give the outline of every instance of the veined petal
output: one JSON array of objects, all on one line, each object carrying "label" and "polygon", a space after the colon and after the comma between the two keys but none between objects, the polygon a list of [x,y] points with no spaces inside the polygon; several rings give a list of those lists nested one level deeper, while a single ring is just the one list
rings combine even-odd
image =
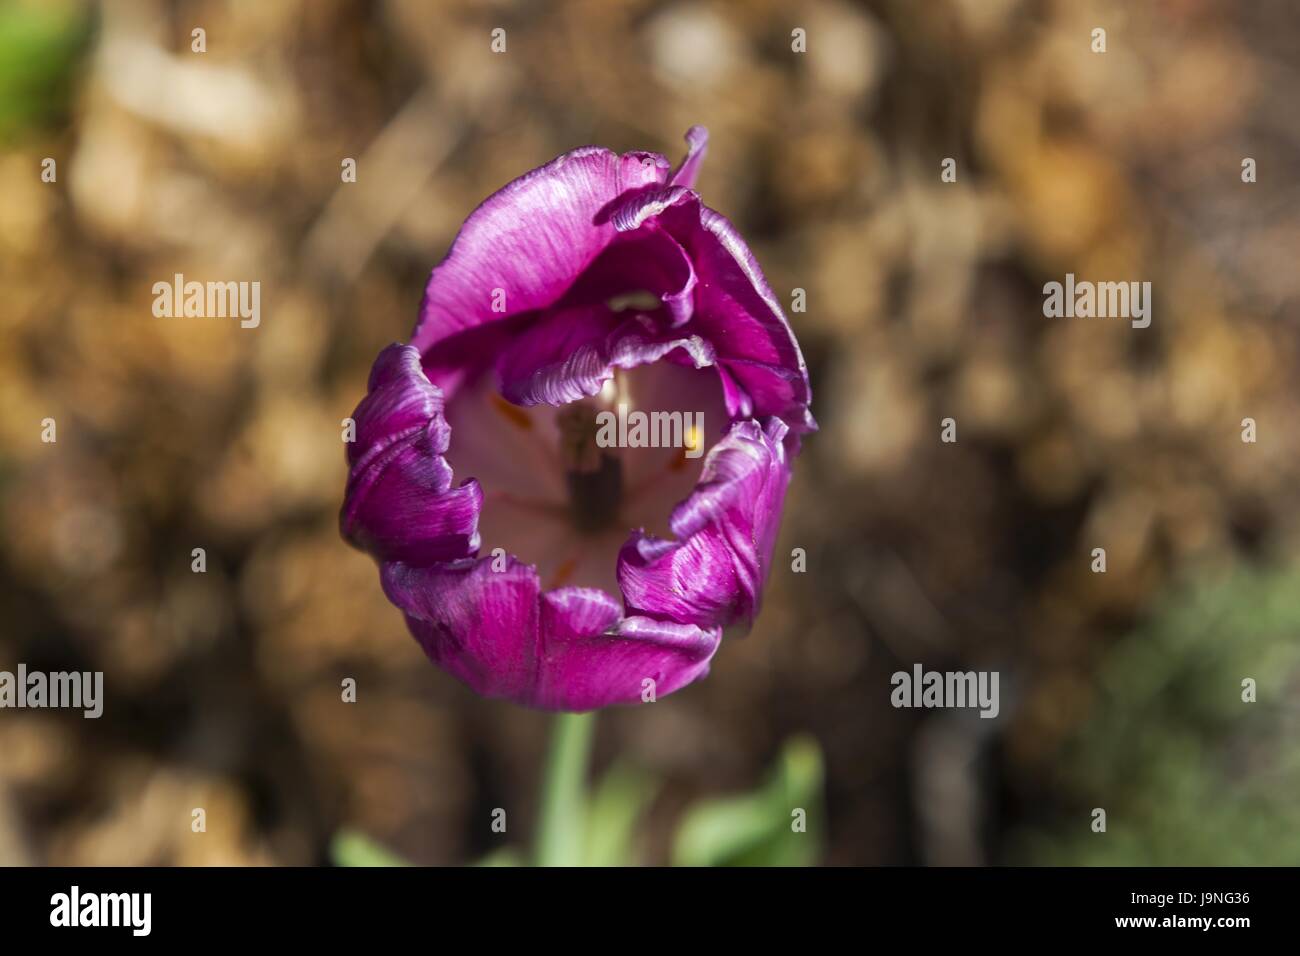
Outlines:
[{"label": "veined petal", "polygon": [[651,315],[614,313],[602,305],[556,311],[535,322],[506,349],[498,365],[501,395],[509,401],[526,406],[542,404],[561,405],[597,394],[613,376],[615,368],[629,369],[657,361],[679,348],[697,369],[714,363],[714,348],[699,337],[663,328]]},{"label": "veined petal", "polygon": [[736,423],[707,456],[700,482],[693,493],[674,510],[671,523],[675,541],[637,533],[631,536],[619,556],[618,577],[628,612],[707,627],[724,627],[739,621],[749,623],[757,612],[776,537],[790,475],[783,441],[788,430],[784,422],[773,416],[763,428],[753,420]]},{"label": "veined petal", "polygon": [[[671,325],[678,326],[689,320],[693,313],[693,295],[697,280],[691,262],[678,242],[661,229],[647,228],[619,235],[593,263],[561,302],[559,306],[599,304],[629,292],[646,291],[658,298],[669,317]],[[624,202],[636,200],[634,195]]]},{"label": "veined petal", "polygon": [[650,188],[629,196],[618,204],[610,219],[621,234],[640,228],[645,221],[661,214],[668,208],[697,198],[692,190],[687,187],[679,185],[672,185],[661,188]]},{"label": "veined petal", "polygon": [[732,416],[761,418],[776,415],[784,420],[794,436],[817,429],[809,409],[811,390],[804,358],[783,311],[743,238],[726,218],[701,204],[695,193],[679,195],[658,212],[656,221],[683,246],[694,266],[698,281],[695,291],[695,314],[685,330],[695,332],[715,345]]},{"label": "veined petal", "polygon": [[708,674],[709,663],[721,640],[720,629],[707,629],[638,616],[622,617],[618,604],[606,593],[597,589],[561,588],[543,594],[541,623],[546,662],[540,673],[537,706],[553,710],[590,710],[614,704],[643,702],[645,690],[652,688],[656,698],[669,694]]},{"label": "veined petal", "polygon": [[671,185],[680,185],[693,189],[700,168],[707,151],[708,133],[705,127],[697,125],[690,128],[685,137],[688,147],[688,153],[674,173],[669,181]]},{"label": "veined petal", "polygon": [[655,696],[670,693],[706,673],[721,636],[718,631],[641,618],[623,618],[616,602],[599,589],[567,588],[541,593],[535,569],[510,557],[502,571],[493,571],[491,558],[418,569],[398,563],[385,564],[381,573],[386,594],[405,614],[409,628],[431,659],[483,696],[509,699],[527,706],[549,710],[582,711],[641,700],[646,680],[654,681]]},{"label": "veined petal", "polygon": [[369,393],[353,413],[357,439],[348,445],[347,454],[351,467],[339,523],[344,538],[379,559],[426,563],[464,558],[478,549],[477,523],[483,496],[477,483],[471,480],[452,488],[453,472],[444,458],[451,434],[445,419],[441,391],[424,377],[418,352],[410,346],[392,345],[379,355],[372,370]]},{"label": "veined petal", "polygon": [[615,237],[616,229],[600,213],[627,192],[660,185],[668,178],[669,162],[657,153],[637,152],[620,155],[600,147],[585,147],[570,152],[508,184],[481,204],[466,220],[442,263],[431,272],[411,343],[423,353],[454,333],[553,304]]}]

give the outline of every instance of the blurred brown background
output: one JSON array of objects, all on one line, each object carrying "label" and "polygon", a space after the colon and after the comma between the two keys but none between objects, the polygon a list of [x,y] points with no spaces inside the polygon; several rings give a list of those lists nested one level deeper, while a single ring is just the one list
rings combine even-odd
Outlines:
[{"label": "blurred brown background", "polygon": [[[799,459],[763,616],[749,638],[724,644],[708,679],[652,706],[601,715],[596,764],[623,759],[660,777],[642,858],[662,863],[674,822],[692,798],[753,788],[788,735],[809,732],[825,751],[826,864],[1037,862],[1300,862],[1297,628],[1297,300],[1300,17],[1289,2],[991,0],[650,3],[338,2],[0,2],[0,668],[103,669],[106,713],[97,721],[58,711],[0,711],[0,864],[320,863],[340,828],[358,829],[417,863],[466,863],[497,847],[490,810],[507,808],[515,843],[529,836],[548,721],[511,705],[481,700],[428,664],[381,592],[372,561],[341,543],[335,526],[345,475],[340,423],[360,398],[375,353],[411,332],[425,279],[474,205],[508,180],[582,143],[682,154],[682,133],[698,122],[712,133],[700,191],[746,234],[779,297],[806,289],[808,312],[790,316],[810,364],[820,431]],[[888,675],[913,665],[1001,671],[1002,716],[892,709]],[[153,317],[151,286],[174,275],[262,281],[262,323]],[[1041,285],[1065,276],[1153,283],[1154,322],[1043,318]],[[1110,833],[1090,833],[1090,808],[1110,812]],[[807,548],[808,573],[789,573],[790,548]],[[1242,677],[1259,680],[1259,703],[1240,703]],[[340,680],[358,679],[358,703],[340,703]],[[1093,547],[1107,548],[1107,574],[1089,572]],[[207,808],[207,834],[190,834],[194,806]],[[945,416],[958,420],[958,443],[938,441]],[[357,183],[340,183],[342,158],[358,160]],[[1257,160],[1258,183],[1241,182],[1242,157]],[[191,573],[192,548],[207,549],[208,572]],[[943,158],[957,159],[958,182],[939,181]],[[791,52],[791,29],[807,30],[807,54]],[[1241,442],[1242,418],[1257,420],[1258,443]],[[57,419],[57,444],[40,442],[45,417]],[[1107,53],[1091,52],[1093,28],[1107,29]],[[190,52],[193,28],[206,30],[207,53]],[[57,183],[41,182],[43,158],[57,161]],[[490,52],[495,27],[506,29],[507,53]]]}]

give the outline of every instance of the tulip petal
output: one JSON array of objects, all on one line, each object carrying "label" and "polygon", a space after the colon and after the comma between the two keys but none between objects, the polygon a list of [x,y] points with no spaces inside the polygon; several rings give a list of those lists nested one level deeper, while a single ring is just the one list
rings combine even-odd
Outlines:
[{"label": "tulip petal", "polygon": [[648,187],[621,199],[610,217],[620,231],[629,232],[653,228],[662,229],[681,245],[695,273],[693,314],[685,330],[694,332],[715,345],[729,411],[733,418],[780,416],[791,427],[793,448],[797,449],[797,436],[817,429],[809,409],[811,393],[806,364],[785,315],[746,243],[729,220],[702,204],[696,192],[681,185],[671,184],[661,187]]},{"label": "tulip petal", "polygon": [[562,710],[590,710],[618,703],[636,703],[646,700],[646,690],[653,690],[653,699],[673,692],[707,674],[710,660],[720,644],[721,631],[636,616],[623,618],[618,604],[601,590],[563,587],[543,594],[541,624],[547,659],[538,687],[539,707]]},{"label": "tulip petal", "polygon": [[482,492],[472,479],[453,489],[453,472],[444,458],[450,439],[441,392],[424,377],[418,352],[409,346],[393,345],[383,351],[373,366],[368,394],[353,413],[357,439],[347,445],[350,473],[340,517],[341,532],[346,539],[381,560],[403,560],[418,563],[452,560],[470,555],[478,548],[477,520],[482,504]]},{"label": "tulip petal", "polygon": [[[782,309],[743,238],[726,218],[701,204],[695,194],[689,194],[664,207],[656,221],[682,244],[693,264],[699,281],[695,291],[695,314],[686,328],[711,342],[717,350],[719,364],[730,381],[723,380],[733,416],[764,418],[774,415],[783,418],[794,436],[817,429],[809,409],[811,392],[805,360]],[[743,397],[727,386],[737,386]]]},{"label": "tulip petal", "polygon": [[662,188],[650,188],[629,196],[619,203],[611,217],[612,222],[619,232],[628,233],[639,228],[649,219],[660,215],[668,208],[690,201],[696,195],[689,188],[679,185],[672,185]]},{"label": "tulip petal", "polygon": [[693,189],[700,167],[707,152],[708,134],[706,127],[697,125],[690,128],[685,137],[688,147],[688,154],[672,175],[669,181],[671,185],[680,185]]},{"label": "tulip petal", "polygon": [[714,363],[713,348],[701,338],[662,329],[653,317],[639,314],[628,317],[601,306],[556,311],[535,322],[506,349],[498,366],[501,395],[509,401],[526,406],[542,404],[561,405],[598,394],[617,368],[628,369],[657,361],[674,350],[681,349],[697,369]]},{"label": "tulip petal", "polygon": [[617,230],[607,221],[600,221],[602,210],[628,192],[663,184],[669,172],[668,161],[656,153],[637,152],[620,155],[600,147],[585,147],[570,152],[508,184],[481,204],[466,220],[442,263],[431,272],[411,343],[423,353],[450,336],[467,329],[552,305],[613,240]]},{"label": "tulip petal", "polygon": [[681,326],[693,315],[693,295],[697,280],[689,258],[677,241],[659,228],[648,228],[622,234],[598,257],[561,302],[559,306],[604,303],[613,298],[629,292],[647,291],[658,298],[667,312],[672,327]]},{"label": "tulip petal", "polygon": [[582,711],[641,700],[645,681],[652,680],[656,696],[668,694],[705,674],[720,639],[720,632],[642,618],[623,619],[616,601],[598,589],[566,588],[541,593],[535,569],[510,557],[500,571],[493,570],[491,558],[421,569],[394,562],[382,568],[383,585],[390,600],[405,612],[409,629],[431,659],[482,695],[547,710]]},{"label": "tulip petal", "polygon": [[697,489],[674,510],[671,523],[675,542],[638,532],[630,537],[619,556],[618,577],[628,612],[708,627],[725,627],[739,621],[747,623],[757,614],[765,575],[769,567],[790,474],[783,441],[788,427],[779,418],[771,418],[764,429],[755,421],[738,422],[709,453]]}]

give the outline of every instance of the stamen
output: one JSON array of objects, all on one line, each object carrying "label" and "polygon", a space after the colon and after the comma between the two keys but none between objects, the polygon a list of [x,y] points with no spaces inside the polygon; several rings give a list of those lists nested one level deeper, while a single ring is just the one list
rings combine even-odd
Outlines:
[{"label": "stamen", "polygon": [[527,434],[527,439],[538,449],[542,456],[555,465],[559,464],[553,445],[535,426],[536,424],[528,411],[509,402],[493,390],[488,395],[490,406],[502,419],[518,430]]},{"label": "stamen", "polygon": [[507,401],[501,396],[495,392],[490,395],[493,408],[504,418],[514,426],[523,430],[532,430],[533,422],[523,410]]},{"label": "stamen", "polygon": [[[692,424],[687,427],[687,431],[684,437],[684,446],[680,453],[673,456],[668,467],[670,471],[679,472],[687,466],[692,457],[699,458],[698,452],[703,446],[703,433],[696,425]],[[688,452],[697,452],[693,457]]]},{"label": "stamen", "polygon": [[557,569],[546,586],[547,590],[558,588],[567,584],[576,570],[579,560],[578,556],[574,556],[565,560]]}]

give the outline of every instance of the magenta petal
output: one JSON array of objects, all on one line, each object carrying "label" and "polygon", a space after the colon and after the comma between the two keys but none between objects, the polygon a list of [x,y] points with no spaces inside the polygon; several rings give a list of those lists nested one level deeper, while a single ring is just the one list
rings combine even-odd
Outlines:
[{"label": "magenta petal", "polygon": [[[635,703],[667,695],[707,674],[709,662],[720,643],[721,631],[639,617],[622,618],[618,604],[601,590],[581,588],[563,588],[543,594],[541,623],[547,664],[542,670],[537,705],[551,710],[590,710],[618,703]],[[654,697],[645,696],[652,688]]]},{"label": "magenta petal", "polygon": [[451,434],[445,419],[441,392],[424,377],[418,352],[409,346],[393,345],[381,352],[372,370],[369,393],[353,414],[357,439],[348,445],[350,472],[339,522],[344,538],[382,560],[400,560],[422,563],[462,558],[478,550],[477,522],[483,494],[474,480],[452,489],[453,472],[444,458]]},{"label": "magenta petal", "polygon": [[[696,278],[691,262],[678,242],[659,228],[648,228],[620,235],[594,262],[565,297],[561,305],[587,305],[601,303],[628,292],[644,290],[654,294],[661,302],[673,326],[678,326],[691,319]],[[641,193],[624,201],[633,203]]]},{"label": "magenta petal", "polygon": [[497,367],[500,393],[507,401],[526,406],[542,404],[561,405],[599,392],[604,382],[612,376],[604,343],[621,319],[602,305],[556,311],[535,322],[515,338],[502,354]]},{"label": "magenta petal", "polygon": [[383,584],[390,599],[405,612],[409,628],[431,659],[483,696],[505,698],[527,706],[550,710],[585,711],[620,703],[640,702],[650,679],[656,696],[668,694],[705,674],[721,635],[716,631],[636,618],[622,619],[618,604],[601,590],[568,587],[541,594],[535,569],[510,557],[502,571],[493,571],[491,558],[432,568],[415,568],[396,563],[383,566]]},{"label": "magenta petal", "polygon": [[619,155],[598,146],[574,150],[516,180],[485,200],[464,223],[445,259],[431,274],[411,343],[423,353],[443,339],[466,329],[553,304],[613,239],[617,231],[609,221],[600,221],[602,210],[629,191],[662,184],[668,175],[669,162],[657,154],[641,152]]},{"label": "magenta petal", "polygon": [[395,563],[381,565],[381,581],[388,598],[405,613],[408,626],[431,660],[485,696],[504,697],[529,704],[534,691],[537,672],[538,597],[539,585],[535,569],[511,559],[500,573],[492,570],[492,557],[424,568]]},{"label": "magenta petal", "polygon": [[511,402],[527,406],[545,404],[557,406],[597,394],[604,383],[612,378],[614,368],[628,369],[656,361],[676,349],[681,349],[697,369],[713,363],[713,348],[699,337],[664,331],[652,316],[616,314],[601,306],[556,311],[533,324],[506,349],[498,366],[501,395]]},{"label": "magenta petal", "polygon": [[673,173],[669,181],[671,185],[677,185],[693,188],[707,150],[708,134],[706,127],[697,125],[690,128],[685,137],[688,147],[688,153],[679,166]]},{"label": "magenta petal", "polygon": [[629,612],[709,627],[724,627],[738,621],[749,622],[757,612],[776,537],[790,475],[783,440],[788,429],[782,420],[772,417],[764,430],[754,421],[739,422],[707,455],[699,484],[689,498],[675,509],[670,523],[677,541],[661,539],[639,532],[630,537],[619,556],[618,579]]},{"label": "magenta petal", "polygon": [[639,228],[648,219],[661,215],[666,209],[689,201],[696,198],[694,192],[685,186],[673,185],[658,189],[649,189],[630,195],[618,204],[611,217],[612,222],[619,232],[630,232]]},{"label": "magenta petal", "polygon": [[[680,242],[693,263],[698,279],[695,295],[695,314],[687,328],[713,343],[718,352],[718,363],[731,381],[723,380],[728,392],[729,410],[735,417],[782,417],[795,435],[815,430],[816,425],[809,410],[811,395],[806,364],[783,311],[744,240],[726,218],[701,204],[693,193],[678,197],[661,210],[656,221]],[[745,395],[736,394],[737,386]]]}]

